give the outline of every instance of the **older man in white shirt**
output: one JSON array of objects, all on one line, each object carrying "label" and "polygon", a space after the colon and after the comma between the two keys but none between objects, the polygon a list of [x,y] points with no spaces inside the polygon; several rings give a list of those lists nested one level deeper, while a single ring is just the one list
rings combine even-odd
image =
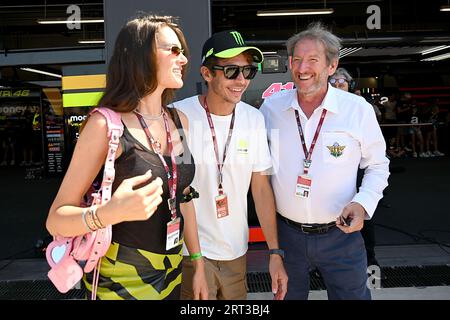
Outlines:
[{"label": "older man in white shirt", "polygon": [[[372,107],[361,97],[334,88],[328,84],[328,78],[337,68],[340,43],[338,38],[318,24],[314,24],[304,31],[290,38],[287,43],[291,73],[296,89],[280,92],[267,99],[260,109],[265,117],[275,170],[272,179],[278,214],[278,230],[280,246],[285,252],[285,267],[289,277],[289,286],[286,299],[307,299],[309,290],[309,270],[316,267],[320,271],[327,287],[329,299],[371,299],[370,292],[367,287],[367,265],[365,248],[360,232],[365,220],[371,218],[387,184],[389,160],[385,156],[386,146]],[[366,170],[358,193],[355,187],[358,167]]]}]

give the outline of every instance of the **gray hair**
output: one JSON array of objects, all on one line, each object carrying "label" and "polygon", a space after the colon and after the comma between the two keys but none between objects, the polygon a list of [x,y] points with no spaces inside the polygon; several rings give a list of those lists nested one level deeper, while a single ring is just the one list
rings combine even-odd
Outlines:
[{"label": "gray hair", "polygon": [[315,40],[322,43],[324,45],[328,66],[335,60],[339,60],[339,50],[341,46],[341,40],[336,36],[324,27],[321,22],[315,22],[308,25],[308,29],[294,35],[288,39],[286,45],[289,56],[293,56],[295,47],[298,42],[305,39]]},{"label": "gray hair", "polygon": [[335,72],[331,77],[343,76],[345,79],[346,80],[349,82],[354,79],[352,77],[345,68],[338,68]]}]

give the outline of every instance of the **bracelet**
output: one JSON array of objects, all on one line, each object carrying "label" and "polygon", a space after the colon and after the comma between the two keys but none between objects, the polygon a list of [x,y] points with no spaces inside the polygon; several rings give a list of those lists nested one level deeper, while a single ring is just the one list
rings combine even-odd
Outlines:
[{"label": "bracelet", "polygon": [[189,193],[187,195],[183,195],[183,197],[181,201],[179,202],[184,203],[190,202],[192,199],[196,198],[199,198],[199,193],[191,186],[189,186]]},{"label": "bracelet", "polygon": [[200,260],[198,259],[202,258],[202,254],[201,252],[197,252],[190,255],[190,261]]},{"label": "bracelet", "polygon": [[82,214],[82,220],[87,229],[91,230],[89,231],[95,231],[91,229],[86,220],[86,214],[89,209],[90,208],[84,208]]},{"label": "bracelet", "polygon": [[96,225],[92,215],[92,212],[91,208],[87,208],[83,217],[84,217],[84,221],[85,221],[88,227],[92,232],[97,230],[98,229],[99,229],[97,225]]},{"label": "bracelet", "polygon": [[98,207],[94,205],[90,207],[90,209],[92,213],[93,220],[95,224],[98,228],[98,229],[105,228],[105,225],[102,223],[97,214],[97,211]]}]

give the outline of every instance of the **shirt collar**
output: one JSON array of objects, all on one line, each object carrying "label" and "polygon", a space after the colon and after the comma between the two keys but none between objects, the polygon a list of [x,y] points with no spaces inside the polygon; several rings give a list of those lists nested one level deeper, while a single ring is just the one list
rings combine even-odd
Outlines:
[{"label": "shirt collar", "polygon": [[[336,91],[337,90],[341,90],[336,88],[335,88],[328,83],[328,89],[326,95],[323,100],[321,104],[317,109],[321,109],[321,108],[325,109],[330,112],[337,113],[339,112],[339,108],[337,100]],[[301,109],[299,105],[297,97],[297,91],[292,89],[293,93],[289,102],[284,109],[287,110],[291,108],[299,110],[301,110]]]}]

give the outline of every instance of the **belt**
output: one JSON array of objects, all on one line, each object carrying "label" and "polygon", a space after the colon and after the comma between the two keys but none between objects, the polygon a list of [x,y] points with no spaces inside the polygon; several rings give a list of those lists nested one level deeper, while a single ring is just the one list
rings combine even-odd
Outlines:
[{"label": "belt", "polygon": [[334,221],[324,224],[315,224],[301,223],[293,221],[277,213],[277,216],[289,225],[290,225],[306,234],[323,234],[336,227],[336,222]]}]

